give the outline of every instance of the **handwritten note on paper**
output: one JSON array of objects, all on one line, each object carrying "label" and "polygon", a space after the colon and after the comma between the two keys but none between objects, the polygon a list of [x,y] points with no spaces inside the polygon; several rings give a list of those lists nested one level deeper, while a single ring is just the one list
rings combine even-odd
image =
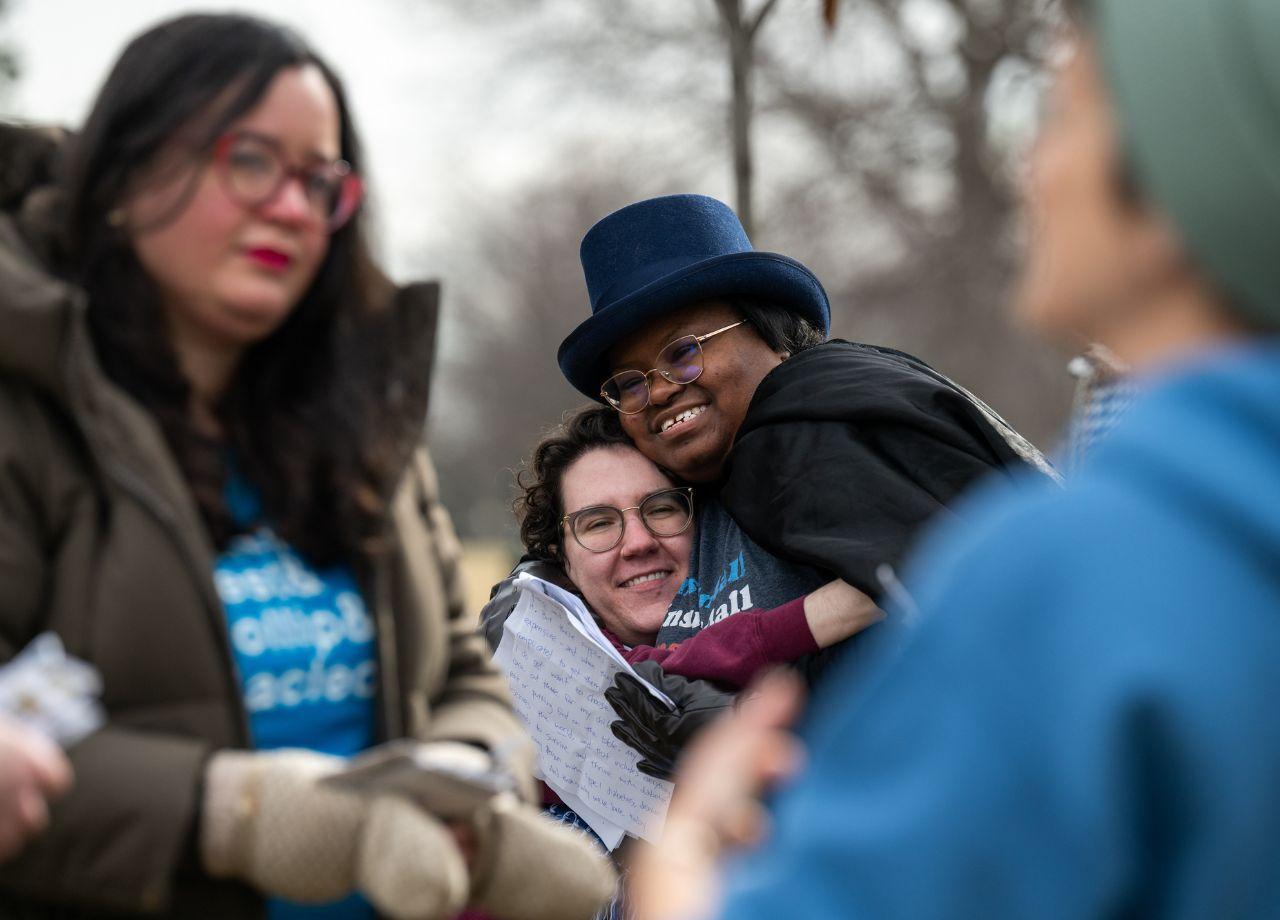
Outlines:
[{"label": "handwritten note on paper", "polygon": [[617,717],[603,696],[618,672],[629,667],[587,635],[567,609],[535,586],[522,584],[521,598],[508,620],[495,659],[507,674],[516,711],[538,747],[538,771],[546,783],[595,830],[610,848],[616,847],[623,834],[652,839],[662,825],[673,785],[650,777],[636,770],[637,753],[613,736],[608,725]]}]

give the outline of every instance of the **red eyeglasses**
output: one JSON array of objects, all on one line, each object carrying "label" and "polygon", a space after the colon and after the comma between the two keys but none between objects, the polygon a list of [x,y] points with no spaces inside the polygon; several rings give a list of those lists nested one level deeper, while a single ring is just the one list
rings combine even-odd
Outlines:
[{"label": "red eyeglasses", "polygon": [[265,205],[276,197],[290,178],[298,178],[312,214],[331,233],[343,226],[355,213],[363,197],[364,187],[362,178],[342,159],[300,167],[289,164],[281,147],[274,139],[250,132],[235,132],[223,136],[214,144],[213,161],[227,194],[241,206],[252,209]]}]

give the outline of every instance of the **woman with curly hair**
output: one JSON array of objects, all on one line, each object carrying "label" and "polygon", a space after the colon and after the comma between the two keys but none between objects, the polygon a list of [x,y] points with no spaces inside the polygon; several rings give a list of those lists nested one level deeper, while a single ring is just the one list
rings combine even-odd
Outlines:
[{"label": "woman with curly hair", "polygon": [[[524,571],[581,595],[605,636],[643,676],[658,670],[687,680],[691,692],[675,729],[693,734],[701,725],[698,699],[708,718],[719,712],[752,677],[771,665],[785,664],[839,642],[878,620],[882,614],[864,595],[838,580],[773,610],[727,611],[712,625],[677,646],[658,647],[653,643],[676,593],[686,581],[695,533],[698,498],[693,489],[675,486],[669,476],[637,450],[623,432],[613,409],[593,405],[572,413],[539,442],[517,480],[520,490],[515,509],[526,554],[511,575],[497,586],[481,617],[490,646],[496,650],[518,597],[514,579]],[[550,816],[568,825],[587,830],[587,825],[545,786],[542,798]],[[648,754],[637,763],[640,770],[656,776],[669,776],[672,760]],[[625,892],[611,906],[610,917],[626,916]],[[625,867],[629,852],[624,848],[617,859]],[[615,731],[625,730],[625,723],[615,723]]]},{"label": "woman with curly hair", "polygon": [[[668,674],[709,681],[735,692],[766,666],[791,662],[851,636],[880,618],[880,611],[862,593],[837,580],[771,610],[724,608],[711,626],[678,645],[654,646],[672,600],[687,581],[699,502],[695,489],[676,486],[669,476],[635,448],[610,407],[592,406],[576,411],[539,443],[518,479],[521,492],[514,505],[526,554],[510,577],[499,586],[481,616],[491,647],[496,649],[515,600],[514,577],[525,571],[580,594],[605,633],[630,663],[655,662]],[[649,760],[641,769],[657,767]]]}]

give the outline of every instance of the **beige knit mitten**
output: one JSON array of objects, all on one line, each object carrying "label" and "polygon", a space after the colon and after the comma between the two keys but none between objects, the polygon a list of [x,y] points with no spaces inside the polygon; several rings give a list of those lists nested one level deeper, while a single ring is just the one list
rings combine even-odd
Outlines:
[{"label": "beige knit mitten", "polygon": [[361,836],[356,868],[356,885],[383,915],[398,920],[432,920],[454,916],[465,906],[469,884],[466,864],[453,836],[441,822],[401,796],[384,796],[373,799]]},{"label": "beige knit mitten", "polygon": [[605,854],[581,832],[544,817],[539,811],[508,794],[495,798],[492,805],[477,817],[478,852],[473,870],[470,904],[500,920],[590,920],[614,893],[617,877]]},{"label": "beige knit mitten", "polygon": [[240,877],[266,894],[304,903],[322,903],[348,895],[355,887],[356,848],[367,803],[356,795],[320,784],[321,779],[345,767],[344,759],[303,750],[253,752],[228,750],[213,755],[206,769],[199,847],[206,870],[215,877]]}]

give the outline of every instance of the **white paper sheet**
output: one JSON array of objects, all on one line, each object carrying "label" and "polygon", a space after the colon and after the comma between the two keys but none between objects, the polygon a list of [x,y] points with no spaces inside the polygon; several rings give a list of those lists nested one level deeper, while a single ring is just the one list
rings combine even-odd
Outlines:
[{"label": "white paper sheet", "polygon": [[[506,623],[495,659],[507,674],[515,708],[538,747],[538,771],[542,779],[613,849],[625,834],[653,840],[664,820],[673,785],[643,774],[634,766],[640,755],[613,736],[609,726],[617,717],[603,695],[619,671],[635,672],[605,638],[579,598],[526,573],[517,583],[522,595]],[[670,701],[654,688],[655,696],[670,705]]]},{"label": "white paper sheet", "polygon": [[106,720],[101,704],[102,682],[96,668],[67,654],[58,636],[50,631],[39,635],[12,660],[0,667],[0,711],[42,733],[66,747],[73,745],[100,727]]}]

